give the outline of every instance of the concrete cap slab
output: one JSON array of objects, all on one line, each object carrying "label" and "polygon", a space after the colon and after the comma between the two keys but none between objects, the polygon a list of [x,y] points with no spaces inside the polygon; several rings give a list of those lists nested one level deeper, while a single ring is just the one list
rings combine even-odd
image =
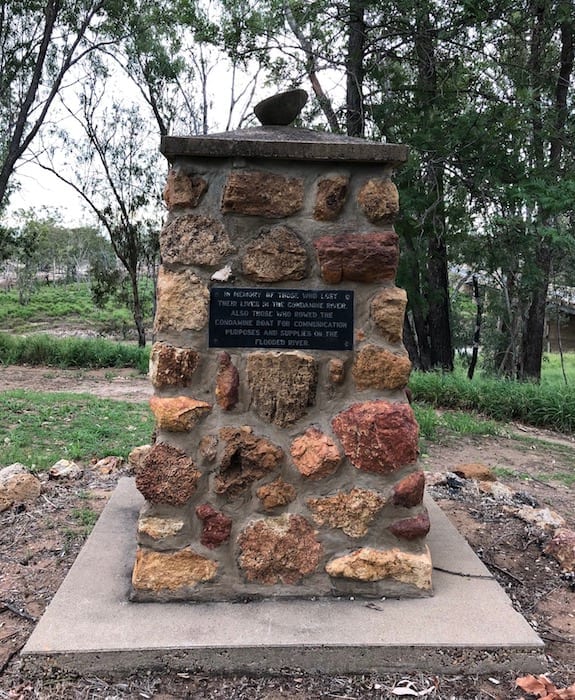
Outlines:
[{"label": "concrete cap slab", "polygon": [[199,136],[165,136],[161,138],[160,152],[171,161],[176,157],[228,158],[233,157],[270,158],[305,161],[321,161],[377,163],[396,167],[405,163],[408,156],[408,149],[406,145],[384,143],[312,130],[285,126],[262,126],[259,127]]},{"label": "concrete cap slab", "polygon": [[427,498],[432,527],[428,540],[434,564],[434,597],[404,600],[352,600],[348,599],[284,600],[243,603],[134,603],[127,600],[136,545],[135,532],[138,513],[143,501],[131,479],[122,479],[69,573],[21,653],[25,661],[34,668],[53,667],[75,672],[120,674],[141,669],[201,670],[205,672],[234,672],[267,673],[290,669],[324,673],[409,671],[488,673],[514,668],[535,672],[544,668],[543,642],[512,606],[507,596],[438,507]]}]

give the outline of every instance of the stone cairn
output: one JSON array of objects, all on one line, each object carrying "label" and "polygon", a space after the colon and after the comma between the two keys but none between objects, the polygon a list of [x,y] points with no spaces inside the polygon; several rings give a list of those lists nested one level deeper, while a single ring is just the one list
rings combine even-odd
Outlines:
[{"label": "stone cairn", "polygon": [[[432,563],[425,541],[430,519],[423,504],[424,476],[418,465],[418,428],[404,390],[412,367],[401,341],[407,294],[394,285],[399,253],[393,222],[398,212],[398,194],[390,174],[407,159],[407,148],[281,126],[265,126],[236,132],[198,137],[164,137],[161,150],[171,163],[165,193],[169,216],[160,236],[161,258],[150,374],[155,390],[151,403],[158,439],[136,469],[136,485],[146,500],[138,521],[138,545],[132,580],[132,600],[230,601],[240,599],[331,596],[409,597],[430,595]],[[342,295],[353,300],[352,344],[340,347],[332,329],[347,323],[333,321]],[[226,307],[215,303],[215,292],[233,299]],[[333,349],[316,349],[316,337]],[[216,339],[226,337],[225,349]]]}]

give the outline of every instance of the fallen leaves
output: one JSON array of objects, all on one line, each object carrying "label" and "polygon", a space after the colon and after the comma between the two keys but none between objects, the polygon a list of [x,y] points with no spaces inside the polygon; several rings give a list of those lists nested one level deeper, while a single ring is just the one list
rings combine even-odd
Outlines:
[{"label": "fallen leaves", "polygon": [[575,683],[568,687],[563,689],[559,689],[544,675],[534,676],[529,674],[520,678],[516,679],[516,686],[531,695],[548,700],[575,700]]}]

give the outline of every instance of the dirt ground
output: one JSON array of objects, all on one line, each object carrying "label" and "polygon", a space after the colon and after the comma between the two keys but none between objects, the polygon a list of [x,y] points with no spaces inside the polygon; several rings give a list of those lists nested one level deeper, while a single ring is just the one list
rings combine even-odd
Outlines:
[{"label": "dirt ground", "polygon": [[[128,472],[122,464],[111,469],[85,463],[83,477],[73,481],[45,480],[42,496],[33,504],[0,513],[0,699],[57,698],[152,698],[162,700],[177,698],[233,698],[271,700],[288,697],[297,700],[324,699],[421,697],[442,698],[509,698],[532,697],[515,688],[515,679],[524,674],[521,668],[494,677],[432,676],[426,674],[331,676],[307,676],[296,671],[275,677],[211,676],[191,673],[150,673],[122,679],[61,677],[57,675],[29,676],[19,660],[19,651],[61,583],[90,530],[92,514],[102,510],[119,477]],[[575,529],[574,495],[575,441],[572,437],[511,425],[503,437],[451,438],[434,445],[424,445],[420,463],[428,473],[449,472],[462,464],[480,462],[496,470],[500,482],[513,490],[508,504],[478,490],[476,482],[451,480],[428,489],[498,580],[513,603],[546,642],[547,675],[559,689],[575,684],[575,577],[561,572],[557,562],[542,551],[550,535],[516,517],[513,510],[524,503],[538,508],[549,507],[564,517],[569,528]],[[0,367],[0,390],[23,388],[45,391],[84,392],[115,399],[145,401],[152,391],[146,378],[129,371],[67,371],[44,368]]]}]

